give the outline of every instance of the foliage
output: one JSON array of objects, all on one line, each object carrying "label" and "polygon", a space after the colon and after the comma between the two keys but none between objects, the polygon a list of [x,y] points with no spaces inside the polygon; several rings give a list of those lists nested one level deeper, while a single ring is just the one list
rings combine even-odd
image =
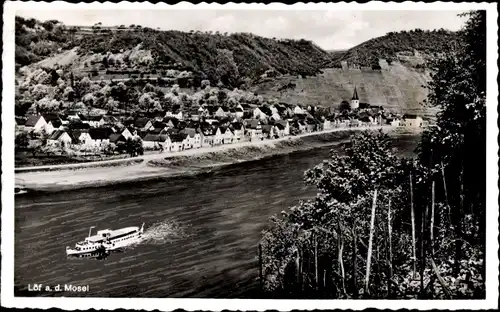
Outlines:
[{"label": "foliage", "polygon": [[[295,75],[314,75],[330,58],[329,54],[312,43],[304,40],[276,40],[243,33],[233,34],[226,36],[207,33],[188,33],[177,31],[160,31],[143,28],[132,31],[113,31],[74,35],[78,31],[72,28],[68,29],[59,23],[47,28],[42,27],[33,30],[27,28],[32,21],[16,16],[16,62],[22,65],[27,65],[52,55],[60,49],[79,47],[79,53],[84,55],[100,53],[100,61],[104,68],[125,64],[135,64],[145,69],[190,71],[204,79],[208,79],[214,87],[220,82],[225,86],[238,87],[246,76],[254,80],[269,70],[278,73],[289,73]],[[122,51],[133,51],[127,57]],[[35,25],[41,24],[38,20]]]},{"label": "foliage", "polygon": [[371,67],[378,64],[378,59],[385,59],[390,60],[397,59],[397,52],[414,51],[421,51],[432,55],[440,53],[447,53],[454,50],[459,43],[460,37],[459,33],[452,32],[441,29],[432,31],[415,30],[396,32],[391,32],[383,36],[371,39],[344,52],[336,52],[331,55],[333,59],[331,64],[335,67],[340,67],[340,62],[345,60],[349,64],[353,64],[361,66]]},{"label": "foliage", "polygon": [[[271,219],[271,226],[264,232],[262,264],[265,290],[278,297],[357,298],[484,298],[485,255],[485,146],[485,12],[469,12],[469,19],[463,31],[465,40],[463,46],[433,63],[435,72],[430,85],[429,104],[441,107],[436,126],[423,133],[416,159],[400,159],[394,156],[387,138],[381,133],[363,133],[352,138],[350,145],[345,145],[342,154],[335,154],[328,160],[306,172],[305,182],[316,186],[319,192],[314,200],[304,201]],[[360,289],[361,279],[367,280],[367,288]],[[367,267],[367,258],[372,258],[373,266]],[[367,247],[373,236],[373,249]],[[375,213],[372,225],[370,213]],[[365,266],[370,277],[365,276]]]},{"label": "foliage", "polygon": [[140,138],[128,138],[125,144],[125,151],[132,157],[138,156],[139,155],[143,155],[144,151],[142,141]]}]

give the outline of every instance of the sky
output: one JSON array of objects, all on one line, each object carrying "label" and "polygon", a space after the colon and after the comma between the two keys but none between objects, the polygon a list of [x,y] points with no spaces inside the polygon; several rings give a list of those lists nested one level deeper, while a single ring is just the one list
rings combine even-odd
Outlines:
[{"label": "sky", "polygon": [[248,32],[265,37],[269,37],[311,40],[325,50],[339,50],[348,49],[369,39],[384,35],[388,32],[415,29],[429,30],[442,28],[455,31],[462,27],[466,20],[457,16],[461,11],[335,11],[331,10],[315,11],[271,10],[169,10],[113,10],[31,10],[16,11],[16,15],[24,17],[32,17],[43,21],[51,19],[59,20],[67,25],[91,26],[100,21],[105,26],[129,25],[133,24],[165,30],[175,30],[188,31],[192,30],[229,32]]}]

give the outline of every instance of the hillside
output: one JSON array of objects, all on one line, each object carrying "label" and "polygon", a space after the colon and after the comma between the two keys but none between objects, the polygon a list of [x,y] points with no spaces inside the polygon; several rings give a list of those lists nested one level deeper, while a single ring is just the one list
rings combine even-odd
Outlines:
[{"label": "hillside", "polygon": [[[360,70],[324,69],[322,74],[315,77],[300,78],[288,76],[280,78],[274,81],[267,81],[256,85],[251,89],[264,97],[276,97],[282,102],[294,104],[313,105],[320,105],[326,107],[338,107],[343,100],[350,101],[355,85],[361,102],[382,106],[387,110],[402,113],[411,112],[415,113],[434,114],[433,110],[425,109],[422,104],[427,95],[427,89],[423,87],[430,78],[429,73],[423,70],[413,69],[396,62],[384,70],[376,70],[366,69]],[[292,87],[284,89],[287,85]]]},{"label": "hillside", "polygon": [[333,59],[330,66],[340,68],[342,62],[346,62],[348,66],[353,67],[357,66],[366,67],[378,66],[378,59],[385,59],[389,64],[393,61],[398,60],[404,63],[410,57],[415,56],[413,51],[418,51],[417,58],[421,57],[419,64],[422,65],[427,57],[432,57],[440,53],[446,53],[452,51],[457,44],[460,37],[458,32],[447,31],[442,29],[432,31],[416,29],[411,31],[391,32],[383,36],[371,39],[356,46],[343,53],[336,53],[331,55]]},{"label": "hillside", "polygon": [[59,21],[49,21],[43,22],[33,19],[25,19],[16,15],[15,20],[15,60],[17,68],[37,62],[61,52],[61,51],[72,48],[74,45],[71,34],[67,30]]},{"label": "hillside", "polygon": [[[170,31],[163,31],[136,27],[123,29],[95,28],[93,33],[86,29],[65,28],[56,22],[41,22],[16,18],[16,64],[27,65],[52,56],[57,52],[66,53],[68,49],[78,47],[78,56],[92,60],[83,67],[119,70],[135,70],[146,71],[176,69],[192,72],[202,79],[208,79],[214,85],[220,82],[228,86],[238,86],[244,81],[257,79],[263,75],[272,77],[278,75],[287,74],[307,76],[316,74],[322,66],[330,61],[330,55],[309,41],[303,40],[277,40],[244,33],[230,34]],[[134,49],[140,54],[136,63],[131,59],[130,55]],[[114,54],[110,62],[109,54]],[[55,38],[56,31],[60,36]],[[27,43],[34,40],[35,44]],[[42,44],[44,49],[37,47]]]}]

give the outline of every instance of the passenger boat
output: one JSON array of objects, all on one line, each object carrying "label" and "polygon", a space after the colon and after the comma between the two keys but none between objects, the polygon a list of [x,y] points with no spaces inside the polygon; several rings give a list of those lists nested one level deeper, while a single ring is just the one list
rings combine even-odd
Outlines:
[{"label": "passenger boat", "polygon": [[88,237],[83,241],[77,242],[74,248],[67,246],[66,249],[66,254],[69,256],[73,256],[90,257],[109,252],[114,251],[139,241],[144,231],[144,222],[141,227],[128,227],[116,230],[107,229],[98,231],[96,235],[91,235],[93,227],[90,228]]}]

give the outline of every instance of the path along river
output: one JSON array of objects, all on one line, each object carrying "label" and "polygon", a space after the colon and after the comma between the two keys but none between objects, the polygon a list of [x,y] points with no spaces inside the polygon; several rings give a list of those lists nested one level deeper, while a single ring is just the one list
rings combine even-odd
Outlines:
[{"label": "path along river", "polygon": [[[15,294],[23,296],[36,295],[27,291],[29,284],[60,285],[90,285],[90,291],[85,293],[62,292],[55,295],[110,297],[205,297],[246,298],[258,296],[259,276],[257,250],[262,231],[266,228],[270,216],[298,203],[299,199],[312,198],[316,193],[315,187],[303,184],[303,172],[329,157],[330,146],[226,167],[208,175],[191,177],[160,179],[144,182],[132,182],[103,187],[21,196],[15,199]],[[111,254],[106,260],[68,259],[65,254],[65,247],[83,239],[92,225],[99,229],[138,226],[146,222],[145,241],[120,253]],[[393,140],[401,155],[411,156],[418,140],[416,136],[403,136]]]}]

